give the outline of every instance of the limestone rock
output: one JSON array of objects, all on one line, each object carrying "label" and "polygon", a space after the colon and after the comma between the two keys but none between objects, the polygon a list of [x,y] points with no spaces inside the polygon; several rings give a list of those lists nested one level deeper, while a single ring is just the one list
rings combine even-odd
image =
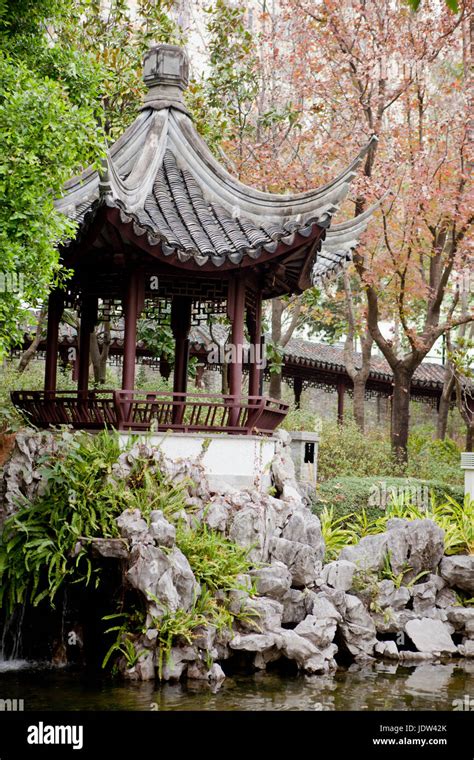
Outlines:
[{"label": "limestone rock", "polygon": [[470,624],[474,625],[474,608],[456,606],[446,608],[447,618],[449,622],[453,625],[456,631],[463,631],[469,623]]},{"label": "limestone rock", "polygon": [[215,627],[211,625],[204,625],[195,629],[193,633],[193,646],[197,648],[208,652],[213,648],[216,638],[216,634],[217,632]]},{"label": "limestone rock", "polygon": [[411,597],[411,591],[405,586],[396,587],[392,580],[386,579],[381,581],[377,584],[379,589],[377,599],[378,605],[382,608],[390,608],[393,610],[400,610],[405,608]]},{"label": "limestone rock", "polygon": [[123,670],[124,677],[128,680],[137,681],[147,681],[155,679],[155,653],[152,651],[138,647],[139,658],[136,664],[131,668],[127,668]]},{"label": "limestone rock", "polygon": [[458,646],[459,653],[463,656],[467,658],[474,658],[474,640],[470,639],[465,639],[462,644]]},{"label": "limestone rock", "polygon": [[148,602],[151,614],[160,619],[166,610],[175,611],[179,608],[189,610],[200,593],[200,588],[195,579],[187,559],[176,546],[168,555],[160,548],[147,544],[137,544],[132,548],[131,557],[131,565],[127,573],[127,578],[131,585],[140,591]]},{"label": "limestone rock", "polygon": [[465,622],[465,633],[468,639],[474,639],[474,619],[470,619]]},{"label": "limestone rock", "polygon": [[93,554],[107,558],[119,559],[120,560],[128,559],[129,554],[126,540],[114,538],[107,539],[94,538],[90,542],[84,543],[85,546],[89,545],[91,547]]},{"label": "limestone rock", "polygon": [[146,522],[143,518],[139,509],[133,510],[126,510],[118,517],[116,521],[122,536],[129,541],[131,546],[139,543],[144,544],[154,542],[149,532],[148,526]]},{"label": "limestone rock", "polygon": [[347,597],[346,593],[339,589],[335,589],[323,583],[318,589],[318,597],[323,596],[330,601],[342,617],[345,616],[347,601]]},{"label": "limestone rock", "polygon": [[417,651],[415,652],[407,650],[399,652],[399,657],[400,663],[410,665],[425,662],[434,658],[433,653],[424,651],[424,652]]},{"label": "limestone rock", "polygon": [[424,583],[417,584],[412,588],[413,598],[413,609],[417,616],[422,617],[422,616],[433,617],[436,600],[437,590],[436,584],[431,581]]},{"label": "limestone rock", "polygon": [[184,661],[176,661],[170,656],[162,666],[162,680],[167,681],[179,681],[182,677],[188,667],[188,663]]},{"label": "limestone rock", "polygon": [[250,571],[250,574],[256,584],[257,591],[260,595],[265,596],[279,600],[287,593],[290,588],[292,580],[291,574],[285,564],[275,560],[271,565]]},{"label": "limestone rock", "polygon": [[400,655],[397,646],[394,641],[389,640],[387,641],[377,641],[374,647],[374,652],[376,656],[387,659],[391,659],[398,660]]},{"label": "limestone rock", "polygon": [[271,633],[260,634],[256,633],[249,634],[236,634],[232,640],[229,643],[230,648],[235,650],[253,652],[263,652],[272,648],[275,643],[275,635]]},{"label": "limestone rock", "polygon": [[444,553],[444,531],[431,520],[427,519],[405,520],[397,519],[387,521],[387,549],[390,554],[390,559],[392,570],[396,574],[406,571],[404,575],[404,583],[412,580],[422,571],[435,571]]},{"label": "limestone rock", "polygon": [[248,555],[253,562],[264,562],[268,561],[269,555],[269,546],[276,527],[276,515],[271,505],[264,508],[256,506],[244,507],[235,514],[229,529],[229,536],[230,540],[242,546],[251,547]]},{"label": "limestone rock", "polygon": [[187,679],[205,681],[211,684],[216,684],[221,682],[225,679],[225,675],[222,669],[218,663],[214,663],[210,668],[203,662],[194,662],[188,666],[187,673]]},{"label": "limestone rock", "polygon": [[258,670],[265,670],[268,664],[277,660],[281,658],[281,651],[275,646],[261,652],[256,652],[253,663],[255,668]]},{"label": "limestone rock", "polygon": [[167,555],[172,569],[172,576],[173,582],[179,596],[180,607],[186,611],[191,609],[200,594],[201,589],[195,578],[188,560],[179,548],[177,546]]},{"label": "limestone rock", "polygon": [[445,623],[435,619],[425,617],[420,619],[414,619],[407,622],[405,626],[405,631],[419,652],[434,654],[454,653],[458,650],[451,638],[448,628]]},{"label": "limestone rock", "polygon": [[350,590],[352,586],[354,575],[357,571],[357,566],[352,562],[345,560],[336,560],[325,565],[322,572],[322,580],[329,586],[341,590],[344,592]]},{"label": "limestone rock", "polygon": [[[303,621],[298,624],[294,630],[299,635],[306,639],[319,648],[325,648],[333,642],[337,626],[337,619],[333,617],[317,617],[314,615],[308,615]],[[333,609],[338,617],[340,617],[334,607]]]},{"label": "limestone rock", "polygon": [[442,559],[440,567],[440,571],[442,576],[447,582],[451,586],[455,587],[468,592],[474,592],[474,555],[457,555],[453,556],[447,556]]},{"label": "limestone rock", "polygon": [[296,587],[304,587],[313,584],[318,576],[317,560],[314,549],[306,544],[281,538],[273,538],[270,545],[270,553],[272,558],[281,562],[287,566],[292,576],[292,585]]},{"label": "limestone rock", "polygon": [[439,608],[445,608],[456,605],[457,599],[455,591],[447,587],[441,589],[438,593],[436,597],[436,606]]},{"label": "limestone rock", "polygon": [[336,624],[342,622],[342,616],[334,604],[323,592],[314,596],[311,611],[312,615],[319,620],[327,620],[334,621]]},{"label": "limestone rock", "polygon": [[204,509],[203,516],[204,523],[211,529],[224,533],[226,531],[230,514],[229,506],[224,501],[213,501]]},{"label": "limestone rock", "polygon": [[301,622],[306,617],[307,613],[306,595],[304,591],[294,589],[290,589],[281,600],[283,605],[282,624],[292,624]]},{"label": "limestone rock", "polygon": [[354,596],[346,594],[346,611],[343,622],[339,626],[339,631],[346,647],[353,656],[367,655],[371,656],[374,652],[376,628],[371,617],[360,600]]},{"label": "limestone rock", "polygon": [[150,515],[150,533],[158,546],[170,547],[174,546],[176,539],[176,528],[167,520],[166,520],[161,510],[153,510]]},{"label": "limestone rock", "polygon": [[339,560],[345,560],[355,564],[358,569],[367,571],[368,570],[378,571],[383,568],[387,550],[387,544],[388,538],[386,532],[378,535],[370,535],[362,538],[357,545],[344,547],[339,556]]},{"label": "limestone rock", "polygon": [[283,608],[283,604],[273,599],[261,597],[261,598],[248,599],[245,605],[245,612],[250,618],[246,620],[239,621],[239,625],[245,630],[264,632],[273,631],[280,628],[282,624]]},{"label": "limestone rock", "polygon": [[416,614],[411,610],[407,609],[393,611],[391,608],[387,608],[383,614],[373,613],[371,617],[376,627],[377,633],[382,634],[393,633],[397,634],[401,631],[403,631],[407,622],[412,619],[416,618]]},{"label": "limestone rock", "polygon": [[46,491],[47,483],[43,477],[41,459],[46,455],[52,454],[68,442],[72,438],[71,433],[66,432],[56,436],[49,432],[26,429],[16,433],[12,451],[3,468],[3,472],[0,478],[0,525],[5,518],[18,510],[19,505],[32,502]]},{"label": "limestone rock", "polygon": [[301,669],[310,674],[324,673],[333,667],[336,647],[329,647],[325,650],[320,650],[307,639],[299,635],[294,631],[282,629],[278,635],[280,649],[287,658],[295,661]]},{"label": "limestone rock", "polygon": [[321,530],[321,525],[318,517],[311,512],[308,508],[303,507],[294,510],[289,516],[282,529],[281,537],[290,541],[309,545],[314,549],[315,555],[315,559],[322,561],[324,557],[325,548]]}]

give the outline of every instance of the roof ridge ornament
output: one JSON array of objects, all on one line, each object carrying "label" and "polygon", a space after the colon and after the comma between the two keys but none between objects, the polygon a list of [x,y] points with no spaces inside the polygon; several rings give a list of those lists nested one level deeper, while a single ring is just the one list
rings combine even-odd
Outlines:
[{"label": "roof ridge ornament", "polygon": [[184,49],[176,45],[166,44],[153,45],[144,56],[143,65],[143,79],[148,89],[145,95],[142,109],[150,108],[157,110],[168,108],[174,108],[188,114],[183,97],[183,91],[187,88],[189,81],[189,62],[188,57]]}]

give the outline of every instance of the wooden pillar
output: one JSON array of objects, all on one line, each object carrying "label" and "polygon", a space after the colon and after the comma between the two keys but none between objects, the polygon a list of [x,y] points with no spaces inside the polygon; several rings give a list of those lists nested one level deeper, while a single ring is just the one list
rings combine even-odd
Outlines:
[{"label": "wooden pillar", "polygon": [[262,349],[265,348],[261,341],[262,304],[261,291],[256,291],[255,296],[256,303],[254,313],[247,309],[246,321],[250,339],[251,349],[249,359],[249,383],[248,390],[249,396],[256,396],[260,395],[262,367],[263,355]]},{"label": "wooden pillar", "polygon": [[293,385],[295,404],[295,409],[300,409],[301,397],[303,386],[303,382],[301,377],[296,376],[293,380]]},{"label": "wooden pillar", "polygon": [[231,409],[229,417],[229,425],[236,426],[238,422],[240,407],[240,401],[242,394],[243,370],[244,317],[245,313],[245,281],[241,273],[237,273],[229,283],[229,294],[228,303],[229,315],[232,322],[231,341],[233,348],[232,354],[233,358],[229,367],[229,394],[235,397],[234,404]]},{"label": "wooden pillar", "polygon": [[135,268],[130,274],[127,286],[124,303],[124,313],[125,321],[122,376],[122,390],[134,391],[135,377],[136,351],[137,335],[137,321],[140,309],[140,272]]},{"label": "wooden pillar", "polygon": [[45,391],[56,391],[58,347],[59,326],[64,306],[63,297],[62,293],[57,290],[53,290],[50,294],[48,300],[48,310],[47,327],[46,350],[44,388]]},{"label": "wooden pillar", "polygon": [[337,401],[338,399],[337,408],[337,418],[339,424],[343,424],[344,418],[344,404],[345,384],[344,380],[338,380],[337,387]]},{"label": "wooden pillar", "polygon": [[88,390],[89,376],[90,352],[90,335],[95,325],[97,318],[97,297],[86,295],[82,297],[81,306],[80,335],[78,357],[78,391],[86,392]]},{"label": "wooden pillar", "polygon": [[173,394],[183,394],[182,397],[174,397],[174,402],[172,416],[172,420],[174,424],[181,424],[184,415],[185,403],[185,396],[187,389],[187,383],[189,348],[189,341],[188,337],[191,325],[192,299],[185,296],[174,296],[172,300],[171,309],[171,325],[175,342],[174,368],[173,379]]},{"label": "wooden pillar", "polygon": [[170,376],[171,372],[171,367],[170,362],[165,354],[161,354],[159,362],[159,367],[160,375],[164,378],[162,379],[168,380]]},{"label": "wooden pillar", "polygon": [[176,393],[186,393],[187,387],[188,355],[189,353],[189,342],[188,338],[191,325],[191,321],[192,299],[185,296],[174,296],[172,300],[171,311],[171,323],[175,344],[174,371],[173,391]]}]

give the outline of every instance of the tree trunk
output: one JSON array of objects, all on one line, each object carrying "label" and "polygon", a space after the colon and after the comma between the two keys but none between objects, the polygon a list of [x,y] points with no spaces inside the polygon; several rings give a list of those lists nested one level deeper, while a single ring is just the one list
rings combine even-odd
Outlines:
[{"label": "tree trunk", "polygon": [[[284,305],[280,298],[272,299],[271,330],[271,335],[272,341],[275,346],[280,346],[282,337],[282,321],[284,309]],[[269,393],[270,397],[278,400],[281,399],[282,387],[282,376],[281,371],[271,373],[270,378]]]},{"label": "tree trunk", "polygon": [[104,384],[106,380],[106,370],[111,338],[110,329],[110,325],[107,321],[104,325],[104,334],[102,347],[100,347],[97,334],[95,330],[91,333],[90,348],[90,356],[93,367],[94,381],[97,384]]},{"label": "tree trunk", "polygon": [[90,340],[90,357],[93,367],[94,381],[97,385],[100,381],[100,350],[97,335],[95,330],[91,333]]},{"label": "tree trunk", "polygon": [[281,371],[277,373],[272,373],[270,377],[269,392],[270,397],[277,400],[281,399],[282,387],[282,376]]},{"label": "tree trunk", "polygon": [[450,362],[447,362],[445,368],[445,378],[439,404],[437,423],[436,439],[444,440],[446,436],[449,411],[452,394],[455,387],[455,376]]},{"label": "tree trunk", "polygon": [[465,452],[472,452],[474,443],[474,420],[466,427],[466,437]]},{"label": "tree trunk", "polygon": [[[276,298],[272,300],[271,332],[272,343],[278,348],[284,348],[292,336],[298,324],[300,318],[302,305],[300,300],[294,297],[287,303],[280,298]],[[277,399],[281,399],[282,389],[282,373],[280,369],[278,372],[271,373],[269,392],[271,397]],[[290,322],[284,334],[283,333],[283,318],[285,310],[294,304],[294,308],[292,309]]]},{"label": "tree trunk", "polygon": [[47,312],[47,307],[45,304],[39,313],[35,336],[30,345],[23,353],[18,364],[18,371],[20,374],[24,372],[36,352],[43,337],[43,327]]},{"label": "tree trunk", "polygon": [[353,408],[354,420],[361,431],[364,431],[365,421],[365,397],[366,377],[362,375],[358,375],[353,381]]},{"label": "tree trunk", "polygon": [[392,403],[391,428],[391,435],[392,449],[399,461],[405,463],[407,460],[407,451],[409,431],[410,399],[410,388],[413,371],[411,372],[404,367],[400,367],[393,368],[394,380]]},{"label": "tree trunk", "polygon": [[365,386],[370,373],[371,355],[373,343],[373,338],[366,324],[364,332],[361,336],[361,367],[357,367],[355,361],[355,344],[356,329],[355,306],[353,298],[349,274],[345,268],[343,277],[346,306],[346,312],[348,323],[348,329],[344,346],[344,361],[347,372],[353,383],[353,410],[354,418],[359,428],[363,433],[365,426]]}]

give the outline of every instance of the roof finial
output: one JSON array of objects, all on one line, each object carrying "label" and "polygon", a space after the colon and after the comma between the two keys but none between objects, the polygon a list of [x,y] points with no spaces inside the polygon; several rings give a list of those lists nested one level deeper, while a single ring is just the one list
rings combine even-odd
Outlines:
[{"label": "roof finial", "polygon": [[165,44],[154,45],[145,55],[143,67],[143,79],[149,90],[145,95],[143,108],[150,108],[159,109],[173,107],[186,112],[182,95],[182,91],[187,88],[189,77],[189,64],[186,52],[180,46]]}]

